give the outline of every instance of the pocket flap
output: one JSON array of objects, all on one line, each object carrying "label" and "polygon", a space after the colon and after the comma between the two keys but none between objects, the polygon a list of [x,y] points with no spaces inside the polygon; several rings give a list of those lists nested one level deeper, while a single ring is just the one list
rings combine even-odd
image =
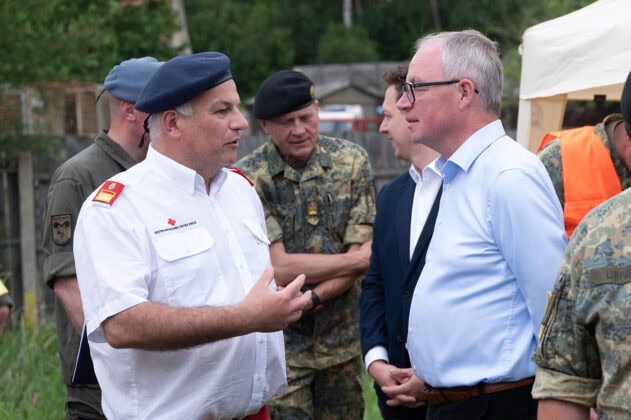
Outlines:
[{"label": "pocket flap", "polygon": [[211,248],[214,244],[214,240],[208,231],[204,228],[199,228],[191,230],[170,234],[159,239],[155,243],[156,249],[160,257],[168,261],[173,261],[182,258],[198,254]]},{"label": "pocket flap", "polygon": [[261,229],[259,225],[249,220],[244,220],[243,223],[254,236],[259,240],[269,245],[270,243],[266,232]]}]

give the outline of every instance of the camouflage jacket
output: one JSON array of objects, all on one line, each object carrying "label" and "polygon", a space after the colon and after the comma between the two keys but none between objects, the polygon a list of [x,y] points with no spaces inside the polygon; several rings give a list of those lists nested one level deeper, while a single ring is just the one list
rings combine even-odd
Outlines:
[{"label": "camouflage jacket", "polygon": [[[613,130],[616,124],[624,119],[621,114],[611,114],[594,127],[596,134],[600,137],[610,154],[616,172],[621,183],[622,190],[624,190],[631,186],[631,174],[618,155],[613,144]],[[549,143],[540,151],[538,155],[549,174],[562,207],[565,207],[563,176],[560,147],[560,142],[558,138]]]},{"label": "camouflage jacket", "polygon": [[[345,252],[351,244],[363,243],[371,239],[373,222],[375,214],[375,191],[374,176],[366,151],[356,144],[343,140],[320,136],[312,154],[306,166],[297,170],[286,164],[270,140],[235,164],[253,181],[264,207],[269,239],[271,243],[283,241],[287,253],[318,253],[329,254]],[[287,359],[289,365],[321,369],[344,362],[360,355],[359,344],[358,309],[359,286],[357,283],[344,294],[326,303],[324,309],[314,315],[306,315],[297,323],[291,325],[285,331]]]},{"label": "camouflage jacket", "polygon": [[601,419],[617,419],[628,418],[631,408],[631,214],[631,190],[627,189],[592,210],[580,223],[570,241],[562,263],[555,287],[549,299],[541,330],[541,340],[533,358],[538,367],[532,395],[538,399],[555,399],[568,401],[595,408]]}]

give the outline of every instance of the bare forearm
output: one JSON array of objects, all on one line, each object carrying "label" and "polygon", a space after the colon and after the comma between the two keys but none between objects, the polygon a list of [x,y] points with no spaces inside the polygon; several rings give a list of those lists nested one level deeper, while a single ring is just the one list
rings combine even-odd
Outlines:
[{"label": "bare forearm", "polygon": [[103,323],[106,339],[111,346],[118,348],[138,348],[150,350],[175,350],[239,336],[254,332],[267,332],[280,331],[289,324],[298,320],[311,301],[311,294],[301,292],[304,282],[304,276],[299,276],[281,290],[273,291],[269,289],[274,273],[272,267],[267,267],[242,302],[234,306],[185,308],[175,307],[148,302],[142,303],[127,309],[107,319]]},{"label": "bare forearm", "polygon": [[103,324],[107,340],[115,348],[140,348],[148,350],[175,350],[194,346],[227,338],[243,335],[253,331],[253,323],[239,311],[237,306],[192,308],[179,308],[147,302],[130,308],[107,319]]},{"label": "bare forearm", "polygon": [[324,303],[341,295],[347,291],[360,276],[350,275],[343,277],[338,277],[321,282],[314,288],[317,294]]},{"label": "bare forearm", "polygon": [[538,401],[538,419],[543,420],[565,419],[570,420],[589,420],[590,416],[589,408],[572,402],[549,399],[544,399]]},{"label": "bare forearm", "polygon": [[352,244],[347,252],[339,254],[311,254],[301,253],[291,254],[286,252],[282,243],[275,243],[270,248],[271,257],[275,270],[275,279],[278,285],[284,285],[300,274],[306,274],[306,284],[317,284],[323,281],[336,277],[340,277],[352,275],[356,276],[361,274],[367,270],[369,263],[370,254],[365,252],[366,248],[360,253],[360,244]]},{"label": "bare forearm", "polygon": [[53,289],[55,294],[62,304],[77,333],[81,334],[83,328],[84,316],[80,292],[76,276],[70,276],[66,277],[60,277],[55,279]]}]

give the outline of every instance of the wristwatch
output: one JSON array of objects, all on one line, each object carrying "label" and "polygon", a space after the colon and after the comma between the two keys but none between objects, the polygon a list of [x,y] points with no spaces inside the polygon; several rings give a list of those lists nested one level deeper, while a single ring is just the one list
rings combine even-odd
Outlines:
[{"label": "wristwatch", "polygon": [[311,297],[313,305],[313,306],[310,312],[314,313],[318,311],[323,307],[323,303],[321,301],[319,297],[316,293],[314,289],[311,289]]}]

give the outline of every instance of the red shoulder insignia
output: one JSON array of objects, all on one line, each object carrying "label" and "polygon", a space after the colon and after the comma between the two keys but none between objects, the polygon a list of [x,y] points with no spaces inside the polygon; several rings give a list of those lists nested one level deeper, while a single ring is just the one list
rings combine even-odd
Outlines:
[{"label": "red shoulder insignia", "polygon": [[230,166],[226,168],[235,173],[240,175],[248,181],[251,186],[255,185],[254,184],[254,182],[247,177],[240,169],[234,166]]},{"label": "red shoulder insignia", "polygon": [[96,202],[101,202],[110,205],[115,201],[122,191],[125,185],[114,181],[106,181],[101,187],[92,200]]}]

